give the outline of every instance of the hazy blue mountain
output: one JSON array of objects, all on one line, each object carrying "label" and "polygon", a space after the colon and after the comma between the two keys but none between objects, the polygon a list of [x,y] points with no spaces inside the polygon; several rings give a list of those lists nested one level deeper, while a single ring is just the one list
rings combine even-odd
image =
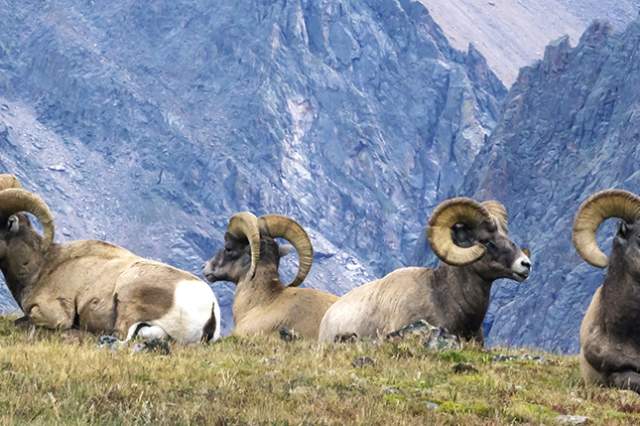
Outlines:
[{"label": "hazy blue mountain", "polygon": [[[640,186],[640,21],[636,20],[623,32],[614,35],[608,23],[596,22],[589,27],[575,48],[571,48],[566,38],[547,46],[543,60],[521,71],[505,102],[503,115],[491,137],[478,156],[465,181],[464,192],[483,198],[495,197],[506,202],[511,218],[510,231],[531,247],[534,261],[534,275],[523,285],[505,283],[496,287],[487,325],[490,330],[488,342],[532,346],[562,351],[577,351],[579,324],[596,287],[601,284],[604,272],[586,264],[576,253],[571,242],[571,225],[579,204],[594,191],[611,187],[625,188],[638,194]],[[613,235],[611,224],[599,235],[604,239]]]},{"label": "hazy blue mountain", "polygon": [[521,67],[529,65],[543,56],[545,46],[553,40],[565,35],[570,36],[572,45],[576,43],[581,35],[593,20],[608,20],[618,30],[622,30],[637,16],[640,9],[640,0],[503,0],[489,1],[467,0],[420,0],[428,9],[454,47],[465,48],[471,41],[487,59],[489,65],[508,87],[515,81]]},{"label": "hazy blue mountain", "polygon": [[[466,53],[453,49],[421,3],[405,0],[299,1],[202,1],[108,2],[63,0],[58,2],[0,1],[0,171],[16,173],[27,187],[43,195],[57,216],[58,239],[99,238],[121,244],[140,254],[166,261],[199,274],[201,263],[219,248],[229,215],[244,209],[260,214],[275,212],[292,216],[310,231],[316,250],[315,264],[307,284],[339,293],[415,260],[415,253],[424,247],[424,220],[436,201],[455,192],[496,121],[505,89],[473,46]],[[225,307],[225,325],[228,330],[233,287],[222,283],[213,287]],[[13,304],[2,286],[1,302],[6,310]]]}]

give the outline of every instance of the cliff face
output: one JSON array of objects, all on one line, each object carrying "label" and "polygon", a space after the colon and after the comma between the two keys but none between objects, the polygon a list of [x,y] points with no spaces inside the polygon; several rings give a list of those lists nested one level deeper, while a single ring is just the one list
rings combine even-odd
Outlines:
[{"label": "cliff face", "polygon": [[[593,192],[610,187],[623,188],[638,193],[640,183],[640,21],[635,21],[622,33],[613,35],[609,24],[597,22],[589,27],[574,49],[565,38],[547,46],[543,60],[522,70],[505,103],[503,115],[488,143],[477,157],[466,179],[463,192],[483,198],[498,198],[506,203],[511,219],[510,232],[533,249],[534,273],[525,285],[506,283],[496,286],[487,326],[490,342],[531,346],[562,351],[577,351],[579,324],[595,290],[602,282],[603,272],[587,265],[576,253],[571,242],[572,221],[580,203]],[[603,227],[599,234],[607,251],[614,231],[611,225]]]},{"label": "cliff face", "polygon": [[[239,1],[235,2],[177,1],[107,3],[65,0],[54,4],[31,1],[4,1],[0,12],[0,171],[16,173],[27,187],[43,195],[56,214],[60,239],[99,238],[121,244],[136,252],[199,273],[201,263],[220,247],[227,219],[240,209],[260,214],[275,212],[292,216],[310,231],[316,250],[315,264],[307,284],[339,293],[414,260],[415,246],[424,247],[423,221],[435,202],[458,187],[495,122],[505,89],[473,46],[467,54],[453,49],[421,3],[406,1]],[[223,283],[214,287],[224,305],[227,329],[233,288]],[[3,286],[2,304],[12,304]]]},{"label": "cliff face", "polygon": [[592,20],[600,19],[610,21],[616,29],[621,30],[638,15],[640,8],[640,0],[528,0],[524,1],[502,0],[485,1],[467,0],[420,0],[429,10],[434,18],[442,27],[444,32],[455,48],[465,48],[471,40],[485,56],[489,64],[506,85],[510,86],[515,80],[521,67],[529,65],[542,57],[546,44],[560,36],[569,35],[574,45]]}]

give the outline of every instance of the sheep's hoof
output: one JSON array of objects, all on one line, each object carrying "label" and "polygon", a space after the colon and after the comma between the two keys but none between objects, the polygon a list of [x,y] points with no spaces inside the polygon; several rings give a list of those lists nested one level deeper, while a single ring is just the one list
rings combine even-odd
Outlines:
[{"label": "sheep's hoof", "polygon": [[334,343],[353,343],[357,341],[358,337],[356,333],[350,333],[346,334],[336,335],[334,339]]},{"label": "sheep's hoof", "polygon": [[27,316],[24,316],[15,320],[14,321],[14,326],[15,326],[22,329],[28,329],[32,324],[30,320]]},{"label": "sheep's hoof", "polygon": [[118,339],[114,336],[108,335],[101,335],[98,340],[98,347],[103,348],[109,349],[113,351],[119,350],[127,344]]},{"label": "sheep's hoof", "polygon": [[131,351],[134,353],[146,352],[150,353],[154,353],[162,355],[170,355],[171,351],[170,346],[167,340],[163,339],[153,339],[148,341],[138,342],[133,346]]},{"label": "sheep's hoof", "polygon": [[279,330],[279,334],[280,338],[286,342],[292,342],[292,341],[300,339],[300,337],[298,333],[297,333],[293,330],[291,330],[286,327],[283,327]]},{"label": "sheep's hoof", "polygon": [[450,334],[446,329],[432,325],[424,320],[419,320],[386,335],[387,340],[397,341],[414,336],[418,336],[422,341],[423,346],[432,350],[455,349],[459,349],[461,346],[460,340],[458,336]]}]

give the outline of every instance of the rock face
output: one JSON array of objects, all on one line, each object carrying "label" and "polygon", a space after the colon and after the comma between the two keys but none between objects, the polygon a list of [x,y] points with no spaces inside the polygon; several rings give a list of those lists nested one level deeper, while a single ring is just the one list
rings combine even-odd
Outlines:
[{"label": "rock face", "polygon": [[[591,267],[579,258],[571,243],[572,220],[580,203],[593,192],[610,187],[623,188],[638,193],[640,188],[640,63],[638,48],[640,44],[640,21],[635,21],[622,33],[613,35],[609,24],[596,22],[589,27],[575,48],[571,48],[566,38],[549,45],[542,61],[523,69],[507,98],[502,118],[465,180],[464,192],[483,198],[496,198],[504,201],[510,214],[510,230],[515,239],[533,249],[534,273],[525,284],[506,283],[494,287],[494,297],[487,324],[489,344],[504,343],[573,352],[577,351],[579,325],[594,291],[602,283],[603,271]],[[614,232],[610,224],[599,233],[603,240],[610,240]],[[610,243],[606,242],[604,246],[606,252]]]},{"label": "rock face", "polygon": [[[201,263],[220,247],[228,216],[243,209],[260,214],[276,212],[294,217],[310,231],[316,251],[315,264],[307,284],[340,293],[413,260],[416,246],[424,247],[424,220],[434,203],[458,187],[495,122],[505,90],[474,47],[467,54],[453,49],[422,4],[407,0],[251,1],[218,2],[214,7],[207,1],[106,2],[65,0],[60,2],[4,1],[0,15],[0,171],[16,173],[26,187],[43,195],[57,216],[58,239],[99,238],[121,244],[142,255],[163,260],[199,274]],[[214,287],[223,304],[227,331],[233,288],[223,284]],[[12,304],[3,286],[2,304]]]},{"label": "rock face", "polygon": [[465,48],[471,40],[487,59],[488,63],[506,85],[510,86],[514,82],[520,67],[527,66],[542,57],[546,45],[551,41],[567,34],[575,44],[582,33],[594,19],[608,20],[618,29],[622,29],[637,16],[640,8],[640,0],[528,0],[524,1],[504,0],[479,1],[475,0],[420,0],[429,10],[434,18],[441,26],[454,47]]}]

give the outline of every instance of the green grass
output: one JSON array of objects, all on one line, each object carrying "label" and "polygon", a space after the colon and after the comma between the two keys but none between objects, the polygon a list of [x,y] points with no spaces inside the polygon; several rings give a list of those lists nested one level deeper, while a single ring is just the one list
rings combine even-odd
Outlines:
[{"label": "green grass", "polygon": [[[504,350],[485,351],[476,347],[438,352],[424,350],[416,340],[379,344],[366,342],[319,347],[315,343],[300,341],[286,343],[274,337],[228,338],[209,346],[173,347],[171,355],[135,354],[128,351],[113,352],[98,348],[94,337],[77,342],[52,333],[16,329],[9,319],[0,319],[0,424],[302,424],[466,424],[553,424],[559,414],[587,415],[593,424],[640,424],[640,397],[632,392],[586,387],[580,382],[577,358],[544,354],[544,362],[528,361],[491,362],[495,353],[523,353]],[[460,362],[471,364],[477,371],[456,374],[451,367]],[[358,356],[369,356],[375,363],[358,368],[351,364]]]}]

